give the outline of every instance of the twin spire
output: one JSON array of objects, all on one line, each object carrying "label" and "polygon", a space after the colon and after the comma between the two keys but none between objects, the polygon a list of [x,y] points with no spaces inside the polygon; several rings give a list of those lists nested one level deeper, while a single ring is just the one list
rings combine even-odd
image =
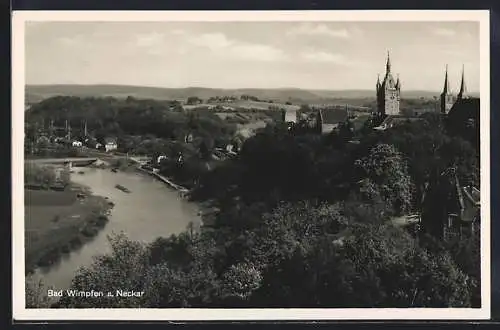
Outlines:
[{"label": "twin spire", "polygon": [[[467,92],[466,83],[465,85],[464,69],[464,65],[462,65],[462,70],[460,88],[459,92],[457,96],[458,98],[462,98],[466,96]],[[448,65],[446,65],[445,74],[445,78],[443,90],[443,94],[447,94],[451,93],[451,90],[449,86],[448,71]]]}]

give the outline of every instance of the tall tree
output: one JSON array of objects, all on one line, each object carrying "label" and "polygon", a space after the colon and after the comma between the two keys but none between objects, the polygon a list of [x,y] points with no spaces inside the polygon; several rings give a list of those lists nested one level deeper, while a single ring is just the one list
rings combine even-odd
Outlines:
[{"label": "tall tree", "polygon": [[362,188],[367,195],[373,197],[378,196],[389,205],[390,205],[397,214],[404,213],[410,209],[412,198],[412,183],[407,171],[407,166],[402,154],[397,151],[394,146],[385,144],[378,144],[372,148],[367,156],[361,159],[356,161],[356,165],[361,171],[361,177],[367,178],[362,183]]}]

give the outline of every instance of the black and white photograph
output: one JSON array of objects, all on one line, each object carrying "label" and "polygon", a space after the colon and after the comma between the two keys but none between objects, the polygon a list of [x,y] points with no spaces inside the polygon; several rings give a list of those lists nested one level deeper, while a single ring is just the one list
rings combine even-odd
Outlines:
[{"label": "black and white photograph", "polygon": [[160,320],[319,319],[487,319],[490,315],[489,106],[489,24],[487,11],[449,11],[277,12],[88,12],[16,12],[13,19],[13,263],[14,317],[30,319],[139,319]]}]

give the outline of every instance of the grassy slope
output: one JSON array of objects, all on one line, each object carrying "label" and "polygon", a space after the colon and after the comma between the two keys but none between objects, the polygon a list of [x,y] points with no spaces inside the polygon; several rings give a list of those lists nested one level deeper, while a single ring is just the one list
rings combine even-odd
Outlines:
[{"label": "grassy slope", "polygon": [[26,269],[31,270],[37,265],[47,266],[56,261],[62,253],[66,253],[82,244],[85,240],[90,239],[91,234],[96,234],[99,227],[95,222],[100,214],[108,208],[108,203],[104,198],[97,196],[88,196],[82,201],[77,199],[77,191],[68,190],[64,191],[25,190],[25,239]]}]

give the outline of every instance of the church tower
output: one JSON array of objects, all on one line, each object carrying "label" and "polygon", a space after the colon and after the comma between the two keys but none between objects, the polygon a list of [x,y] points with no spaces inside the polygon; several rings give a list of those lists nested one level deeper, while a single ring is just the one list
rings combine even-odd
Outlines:
[{"label": "church tower", "polygon": [[386,73],[383,81],[381,82],[378,76],[376,87],[377,101],[377,110],[379,114],[384,115],[396,115],[400,114],[400,94],[401,84],[398,76],[397,82],[394,78],[391,71],[391,65],[389,51],[387,55],[386,69]]},{"label": "church tower", "polygon": [[467,90],[465,82],[464,73],[464,66],[462,66],[462,72],[460,88],[459,92],[457,96],[457,100],[460,100],[468,97],[467,94]]},{"label": "church tower", "polygon": [[443,91],[440,96],[440,109],[441,113],[446,114],[450,111],[455,101],[450,89],[449,85],[448,74],[448,67],[446,64],[445,75],[445,79],[444,84]]}]

